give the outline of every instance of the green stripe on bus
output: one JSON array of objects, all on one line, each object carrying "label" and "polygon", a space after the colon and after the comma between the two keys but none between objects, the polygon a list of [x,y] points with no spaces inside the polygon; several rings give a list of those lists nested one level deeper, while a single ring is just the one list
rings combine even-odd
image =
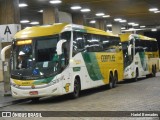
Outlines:
[{"label": "green stripe on bus", "polygon": [[48,78],[37,80],[34,82],[33,83],[34,85],[47,84],[52,81],[54,77],[50,77]]},{"label": "green stripe on bus", "polygon": [[140,59],[143,70],[146,71],[148,70],[148,67],[146,61],[147,63],[145,53],[143,52],[139,52]]},{"label": "green stripe on bus", "polygon": [[87,68],[90,78],[94,81],[98,80],[102,80],[103,78],[102,74],[101,74],[99,66],[97,60],[96,55],[97,54],[93,53],[89,52],[91,53],[82,53],[83,58],[85,62],[85,64]]}]

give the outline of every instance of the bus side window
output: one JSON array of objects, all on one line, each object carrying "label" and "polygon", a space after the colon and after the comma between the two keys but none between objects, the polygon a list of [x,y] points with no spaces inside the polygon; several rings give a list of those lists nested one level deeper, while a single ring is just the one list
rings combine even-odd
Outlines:
[{"label": "bus side window", "polygon": [[104,51],[111,52],[115,52],[115,45],[113,40],[112,37],[108,36],[104,36],[103,39],[103,45]]},{"label": "bus side window", "polygon": [[87,52],[98,52],[103,51],[103,47],[102,43],[100,39],[100,35],[86,33],[84,36],[86,41],[86,46]]},{"label": "bus side window", "polygon": [[135,49],[137,54],[137,52],[143,52],[139,50],[137,49],[143,48],[145,52],[153,51],[152,50],[151,45],[151,42],[147,40],[136,39],[135,42],[136,49]]},{"label": "bus side window", "polygon": [[83,33],[79,32],[73,32],[73,56],[78,53],[81,52],[85,51],[85,42],[83,37]]},{"label": "bus side window", "polygon": [[158,50],[158,46],[156,41],[151,41],[152,50],[153,52],[157,52]]},{"label": "bus side window", "polygon": [[91,34],[87,33],[84,34],[84,38],[86,42],[86,43],[85,47],[87,52],[91,52],[92,51],[90,45],[89,41],[93,40],[92,39],[92,38]]},{"label": "bus side window", "polygon": [[103,51],[103,46],[100,40],[100,36],[98,35],[92,34],[92,41],[91,39],[90,43],[92,47],[93,52],[99,52]]},{"label": "bus side window", "polygon": [[122,50],[122,46],[120,42],[120,38],[118,37],[106,36],[102,36],[100,37],[101,39],[101,43],[102,41],[104,51],[111,52],[120,52],[118,51]]}]

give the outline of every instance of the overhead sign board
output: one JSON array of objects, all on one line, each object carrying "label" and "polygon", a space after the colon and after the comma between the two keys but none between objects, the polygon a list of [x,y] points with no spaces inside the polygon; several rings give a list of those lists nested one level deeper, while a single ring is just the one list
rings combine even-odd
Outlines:
[{"label": "overhead sign board", "polygon": [[8,24],[4,25],[0,25],[0,42],[11,42],[13,40],[13,36],[19,31],[21,30],[21,25],[19,24]]}]

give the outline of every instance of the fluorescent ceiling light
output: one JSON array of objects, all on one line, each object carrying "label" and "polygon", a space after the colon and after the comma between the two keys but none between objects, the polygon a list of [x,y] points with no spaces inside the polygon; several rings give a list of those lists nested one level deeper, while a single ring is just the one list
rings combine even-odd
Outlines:
[{"label": "fluorescent ceiling light", "polygon": [[160,13],[160,11],[154,11],[154,13]]},{"label": "fluorescent ceiling light", "polygon": [[139,26],[139,24],[134,24],[131,26]]},{"label": "fluorescent ceiling light", "polygon": [[151,29],[152,33],[153,32],[157,31],[157,29]]},{"label": "fluorescent ceiling light", "polygon": [[63,2],[60,0],[53,0],[49,2],[52,4],[59,4]]},{"label": "fluorescent ceiling light", "polygon": [[149,11],[153,12],[158,10],[158,8],[150,8]]},{"label": "fluorescent ceiling light", "polygon": [[73,10],[77,10],[81,9],[81,6],[72,6],[71,9]]},{"label": "fluorescent ceiling light", "polygon": [[140,29],[130,28],[126,30],[121,30],[126,32],[135,31],[139,31],[144,29]]},{"label": "fluorescent ceiling light", "polygon": [[104,15],[103,18],[111,17],[110,16],[110,15]]},{"label": "fluorescent ceiling light", "polygon": [[129,22],[131,23],[128,23],[128,25],[132,25],[136,23],[133,22]]},{"label": "fluorescent ceiling light", "polygon": [[107,24],[107,27],[112,27],[112,24]]},{"label": "fluorescent ceiling light", "polygon": [[87,8],[83,9],[81,9],[81,12],[90,12],[91,10]]},{"label": "fluorescent ceiling light", "polygon": [[123,23],[127,22],[127,20],[120,20],[119,22]]},{"label": "fluorescent ceiling light", "polygon": [[21,3],[20,2],[19,7],[26,7],[29,6],[25,3]]},{"label": "fluorescent ceiling light", "polygon": [[140,28],[145,28],[147,26],[140,26]]},{"label": "fluorescent ceiling light", "polygon": [[92,24],[97,23],[95,22],[97,21],[93,20],[89,22]]},{"label": "fluorescent ceiling light", "polygon": [[38,22],[34,21],[36,22],[31,22],[30,24],[34,25],[38,25],[40,23]]},{"label": "fluorescent ceiling light", "polygon": [[39,10],[38,12],[43,13],[43,10]]},{"label": "fluorescent ceiling light", "polygon": [[27,20],[21,20],[20,23],[29,23],[31,21]]},{"label": "fluorescent ceiling light", "polygon": [[123,19],[119,18],[115,18],[114,21],[121,21]]},{"label": "fluorescent ceiling light", "polygon": [[127,28],[123,27],[122,26],[121,30],[125,30]]},{"label": "fluorescent ceiling light", "polygon": [[135,30],[135,28],[130,28],[127,30]]},{"label": "fluorescent ceiling light", "polygon": [[96,16],[104,16],[106,14],[102,13],[97,13]]}]

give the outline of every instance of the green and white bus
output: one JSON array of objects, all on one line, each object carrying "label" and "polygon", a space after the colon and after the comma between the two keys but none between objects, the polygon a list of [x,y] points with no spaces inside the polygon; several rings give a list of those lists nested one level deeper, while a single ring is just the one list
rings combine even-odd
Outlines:
[{"label": "green and white bus", "polygon": [[11,80],[11,86],[12,96],[16,98],[36,98],[46,96],[54,96],[66,94],[70,93],[73,98],[77,98],[81,90],[87,89],[100,86],[107,84],[110,88],[115,87],[117,82],[123,79],[123,60],[122,47],[120,41],[120,37],[114,35],[101,30],[89,27],[79,25],[71,24],[59,23],[57,24],[42,26],[29,27],[22,30],[15,35],[12,45],[12,52],[11,57],[12,61]]},{"label": "green and white bus", "polygon": [[138,78],[147,76],[152,75],[152,76],[156,76],[156,73],[158,70],[159,65],[158,62],[159,57],[158,44],[156,39],[136,34],[131,34],[125,33],[127,34],[122,34],[120,35],[122,44],[124,60],[124,79],[134,79],[136,82]]}]

